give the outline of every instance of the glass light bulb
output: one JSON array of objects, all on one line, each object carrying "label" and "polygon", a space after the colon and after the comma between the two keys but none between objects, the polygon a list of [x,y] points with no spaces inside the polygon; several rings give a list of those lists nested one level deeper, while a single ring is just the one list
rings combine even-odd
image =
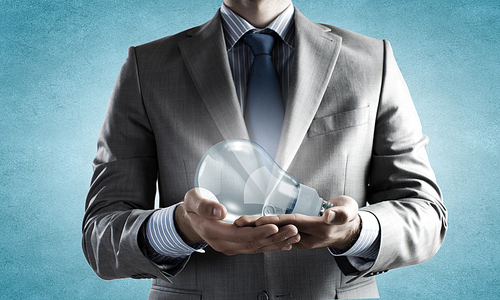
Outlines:
[{"label": "glass light bulb", "polygon": [[260,145],[251,141],[242,139],[229,139],[216,144],[205,153],[198,165],[195,176],[195,184],[196,192],[205,198],[217,201],[224,205],[227,210],[227,215],[224,221],[232,222],[242,215],[261,216],[297,213],[315,216],[322,215],[325,209],[334,206],[319,197],[316,190],[302,184],[293,176],[285,172]]}]

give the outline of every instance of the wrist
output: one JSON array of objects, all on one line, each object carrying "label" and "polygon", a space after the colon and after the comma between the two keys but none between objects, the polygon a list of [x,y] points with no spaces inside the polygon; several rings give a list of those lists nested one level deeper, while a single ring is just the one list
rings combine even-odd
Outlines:
[{"label": "wrist", "polygon": [[357,241],[360,235],[362,227],[362,220],[358,214],[355,219],[351,222],[351,226],[350,227],[347,231],[347,233],[343,241],[336,246],[335,248],[344,252],[348,251]]},{"label": "wrist", "polygon": [[184,203],[180,203],[175,209],[174,214],[174,222],[177,232],[182,239],[187,245],[192,246],[202,243],[204,243],[204,241],[196,232],[193,228],[189,219],[188,214],[184,207]]}]

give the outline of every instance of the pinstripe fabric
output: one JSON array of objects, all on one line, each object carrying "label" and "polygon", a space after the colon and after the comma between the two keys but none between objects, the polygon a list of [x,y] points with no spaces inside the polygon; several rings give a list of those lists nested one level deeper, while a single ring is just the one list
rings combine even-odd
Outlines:
[{"label": "pinstripe fabric", "polygon": [[[175,230],[174,219],[175,205],[155,212],[150,218],[147,224],[148,256],[153,261],[163,264],[174,264],[195,251],[202,252],[206,244],[197,245],[196,249],[189,246],[183,241]],[[223,2],[221,9],[221,13],[229,61],[241,108],[243,112],[246,92],[247,76],[253,61],[253,53],[243,41],[239,42],[241,37],[250,31],[259,31],[264,29],[257,29],[226,7]],[[292,3],[284,12],[267,27],[277,33],[282,38],[277,40],[272,53],[272,58],[278,73],[280,80],[283,98],[286,102],[291,79],[294,51],[295,26],[293,17],[294,9]],[[372,264],[378,253],[379,243],[378,239],[379,233],[379,223],[371,213],[360,211],[360,215],[363,225],[359,238],[353,247],[344,253],[332,248],[328,249],[334,255],[348,256],[350,263],[360,271],[368,269]]]}]

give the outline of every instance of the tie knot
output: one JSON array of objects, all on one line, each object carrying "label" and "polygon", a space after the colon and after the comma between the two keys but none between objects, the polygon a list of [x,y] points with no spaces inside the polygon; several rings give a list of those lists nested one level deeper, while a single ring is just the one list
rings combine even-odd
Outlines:
[{"label": "tie knot", "polygon": [[262,34],[247,34],[243,37],[243,41],[250,47],[254,55],[256,56],[260,54],[266,54],[270,55],[274,45],[274,38],[272,35],[264,33],[260,33]]}]

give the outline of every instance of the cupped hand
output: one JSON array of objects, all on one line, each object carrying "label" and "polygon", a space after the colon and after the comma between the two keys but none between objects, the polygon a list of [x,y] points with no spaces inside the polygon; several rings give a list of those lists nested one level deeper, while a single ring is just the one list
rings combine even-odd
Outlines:
[{"label": "cupped hand", "polygon": [[[270,223],[264,224],[257,226],[248,220],[249,226],[240,226],[221,221],[225,218],[227,213],[226,208],[218,202],[203,198],[193,189],[186,193],[183,203],[179,204],[176,208],[175,213],[175,221],[178,233],[188,245],[192,245],[202,242],[206,242],[215,250],[223,253],[227,255],[231,255],[243,253],[248,254],[264,252],[274,252],[286,250],[290,250],[293,244],[299,242],[300,236],[296,227],[291,224],[280,226]],[[243,217],[247,220],[251,219],[256,220],[256,217]]]},{"label": "cupped hand", "polygon": [[241,218],[234,223],[240,226],[255,226],[258,228],[267,225],[274,225],[280,228],[291,225],[297,228],[301,238],[298,243],[293,244],[293,247],[300,249],[310,249],[324,247],[332,247],[346,252],[356,241],[359,236],[361,228],[361,221],[358,212],[358,204],[353,198],[346,196],[340,196],[329,200],[335,206],[327,210],[322,216],[309,216],[298,214],[293,214],[270,216],[266,216],[258,218]]}]

